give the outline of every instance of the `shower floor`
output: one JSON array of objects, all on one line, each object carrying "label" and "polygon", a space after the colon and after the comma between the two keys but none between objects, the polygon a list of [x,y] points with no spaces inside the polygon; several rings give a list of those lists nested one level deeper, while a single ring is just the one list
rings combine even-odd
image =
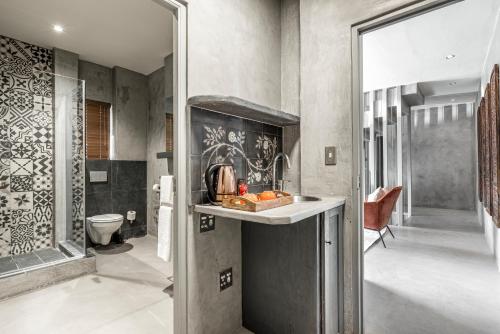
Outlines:
[{"label": "shower floor", "polygon": [[38,250],[28,254],[17,255],[13,256],[9,256],[0,258],[0,276],[6,275],[20,271],[28,270],[32,268],[57,262],[69,258],[64,254],[60,250],[52,248],[45,248],[47,249]]}]

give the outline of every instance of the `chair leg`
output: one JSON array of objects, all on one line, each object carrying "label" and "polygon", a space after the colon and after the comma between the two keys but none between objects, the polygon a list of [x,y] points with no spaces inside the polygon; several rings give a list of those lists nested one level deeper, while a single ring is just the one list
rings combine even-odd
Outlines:
[{"label": "chair leg", "polygon": [[386,225],[387,228],[393,238],[395,239],[394,235],[389,227],[389,225]]},{"label": "chair leg", "polygon": [[382,235],[380,231],[380,229],[378,232],[381,240],[383,244],[384,248],[387,248]]}]

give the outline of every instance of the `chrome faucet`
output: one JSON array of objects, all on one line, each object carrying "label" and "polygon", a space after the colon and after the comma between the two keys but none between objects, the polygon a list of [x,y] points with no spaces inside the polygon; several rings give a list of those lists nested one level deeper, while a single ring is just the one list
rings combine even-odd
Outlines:
[{"label": "chrome faucet", "polygon": [[[276,178],[276,165],[279,158],[282,157],[283,159],[286,163],[287,169],[291,168],[290,160],[287,154],[280,152],[275,157],[273,161],[272,172],[272,190],[276,190],[276,183],[277,185]],[[281,183],[278,188],[282,191],[284,190],[284,180],[281,180]]]}]

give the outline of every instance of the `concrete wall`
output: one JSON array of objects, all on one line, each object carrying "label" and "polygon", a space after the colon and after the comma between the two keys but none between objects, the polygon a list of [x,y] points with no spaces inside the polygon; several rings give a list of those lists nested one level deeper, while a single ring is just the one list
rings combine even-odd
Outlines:
[{"label": "concrete wall", "polygon": [[281,85],[280,72],[280,0],[247,0],[235,1],[205,0],[190,0],[189,5],[189,14],[188,67],[189,71],[188,90],[188,96],[211,94],[231,95],[270,107],[279,109],[281,105],[280,96]]},{"label": "concrete wall", "polygon": [[[476,198],[475,189],[475,149],[474,118],[465,118],[465,110],[459,110],[459,119],[451,121],[451,107],[447,118],[445,109],[445,119],[441,124],[436,123],[427,125],[419,122],[417,127],[412,129],[411,137],[412,171],[412,205],[416,207],[427,207],[464,210],[474,210]],[[417,112],[423,117],[424,112]]]},{"label": "concrete wall", "polygon": [[[281,9],[279,0],[242,0],[238,1],[204,0],[189,0],[188,77],[188,97],[209,94],[231,95],[270,107],[280,109],[281,103]],[[199,220],[190,215],[187,222],[188,231],[188,333],[204,333],[230,334],[238,332],[242,323],[241,304],[241,224],[217,219],[215,231],[199,234]],[[220,293],[218,283],[219,271],[229,267],[233,268],[234,282],[232,286]]]},{"label": "concrete wall", "polygon": [[85,61],[80,60],[78,64],[79,79],[85,80],[86,94],[85,98],[101,102],[112,103],[113,101],[113,77],[111,68]]},{"label": "concrete wall", "polygon": [[112,141],[112,150],[111,158],[114,160],[133,160],[146,161],[148,118],[148,86],[147,77],[139,73],[135,72],[119,67],[113,67],[113,103],[112,126],[112,137],[114,137],[114,146]]},{"label": "concrete wall", "polygon": [[[281,109],[295,115],[300,115],[300,0],[281,0]],[[292,126],[288,127],[284,127],[283,136],[283,149],[285,153],[289,155],[291,162],[291,169],[284,169],[284,179],[290,181],[286,186],[286,190],[295,193],[300,193],[300,126]]]},{"label": "concrete wall", "polygon": [[148,75],[149,106],[148,121],[147,144],[147,172],[148,234],[157,236],[157,211],[154,206],[158,204],[158,195],[152,192],[152,188],[153,184],[158,183],[161,175],[166,175],[173,174],[172,163],[174,158],[162,159],[157,159],[157,153],[161,152],[165,152],[165,114],[173,112],[173,56],[171,55],[165,58],[165,66]]},{"label": "concrete wall", "polygon": [[[481,93],[482,95],[489,80],[494,64],[500,64],[500,9],[497,14],[496,25],[491,39],[491,43],[488,54],[486,55],[484,65],[483,72],[481,78]],[[483,225],[486,239],[492,253],[496,259],[498,268],[500,272],[500,231],[494,223],[491,216],[485,210],[481,203],[478,203],[478,215],[480,223]]]},{"label": "concrete wall", "polygon": [[[414,1],[408,0],[302,0],[300,9],[301,56],[301,182],[302,192],[323,195],[333,194],[347,196],[344,251],[345,257],[345,303],[346,333],[352,333],[351,259],[352,224],[351,219],[352,144],[351,87],[352,82],[351,67],[351,25],[364,19],[368,19]],[[336,166],[324,166],[324,146],[337,145],[338,158]]]}]

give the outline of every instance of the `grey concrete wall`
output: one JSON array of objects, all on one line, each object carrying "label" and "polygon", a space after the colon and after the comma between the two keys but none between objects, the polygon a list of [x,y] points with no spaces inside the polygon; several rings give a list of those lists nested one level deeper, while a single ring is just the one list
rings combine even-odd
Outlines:
[{"label": "grey concrete wall", "polygon": [[139,73],[135,72],[119,67],[113,67],[113,113],[112,118],[114,142],[114,154],[111,159],[118,160],[133,160],[146,161],[148,118],[148,84],[147,77]]},{"label": "grey concrete wall", "polygon": [[[281,0],[281,109],[295,115],[300,115],[300,0]],[[300,126],[284,127],[283,136],[283,151],[290,156],[292,168],[284,170],[284,179],[291,181],[286,185],[286,190],[295,193],[300,193]]]},{"label": "grey concrete wall", "polygon": [[428,207],[463,210],[475,210],[475,155],[474,122],[472,117],[446,121],[440,124],[432,124],[428,126],[421,125],[412,129],[411,145],[412,153],[412,205],[418,207]]},{"label": "grey concrete wall", "polygon": [[189,70],[188,91],[189,96],[212,94],[231,95],[270,107],[279,109],[281,105],[280,96],[281,85],[280,81],[280,0],[247,0],[235,1],[205,0],[190,0],[189,5],[189,15],[188,66]]},{"label": "grey concrete wall", "polygon": [[166,113],[172,113],[173,109],[173,102],[172,98],[173,92],[173,58],[172,55],[165,58],[165,66],[148,75],[149,105],[147,143],[147,172],[148,234],[157,236],[157,211],[154,206],[157,205],[158,195],[152,192],[152,188],[153,184],[158,183],[161,175],[169,175],[173,174],[172,165],[172,158],[166,159],[157,159],[157,153],[161,152],[165,152],[165,117]]},{"label": "grey concrete wall", "polygon": [[[346,333],[352,333],[352,299],[351,288],[352,230],[351,186],[352,176],[352,128],[351,103],[352,99],[351,88],[352,81],[351,68],[351,25],[362,20],[371,18],[398,7],[413,2],[412,0],[302,0],[300,8],[301,50],[301,186],[304,193],[316,193],[322,195],[334,194],[347,196],[344,251],[345,259],[345,303]],[[330,145],[337,146],[338,157],[336,166],[324,166],[324,147]]]},{"label": "grey concrete wall", "polygon": [[108,67],[85,61],[80,60],[78,64],[79,79],[85,80],[86,94],[86,99],[109,103],[113,103],[113,82],[112,69]]},{"label": "grey concrete wall", "polygon": [[[188,96],[212,94],[231,95],[270,107],[280,109],[281,103],[281,9],[279,0],[243,0],[239,1],[201,0],[189,0],[188,77]],[[238,331],[242,323],[241,298],[241,234],[240,224],[232,222],[223,223],[216,222],[216,231],[200,234],[197,218],[190,215],[187,223],[188,229],[188,333],[203,333],[232,334]],[[233,267],[234,285],[223,292],[219,292],[218,279],[220,268]]]}]

